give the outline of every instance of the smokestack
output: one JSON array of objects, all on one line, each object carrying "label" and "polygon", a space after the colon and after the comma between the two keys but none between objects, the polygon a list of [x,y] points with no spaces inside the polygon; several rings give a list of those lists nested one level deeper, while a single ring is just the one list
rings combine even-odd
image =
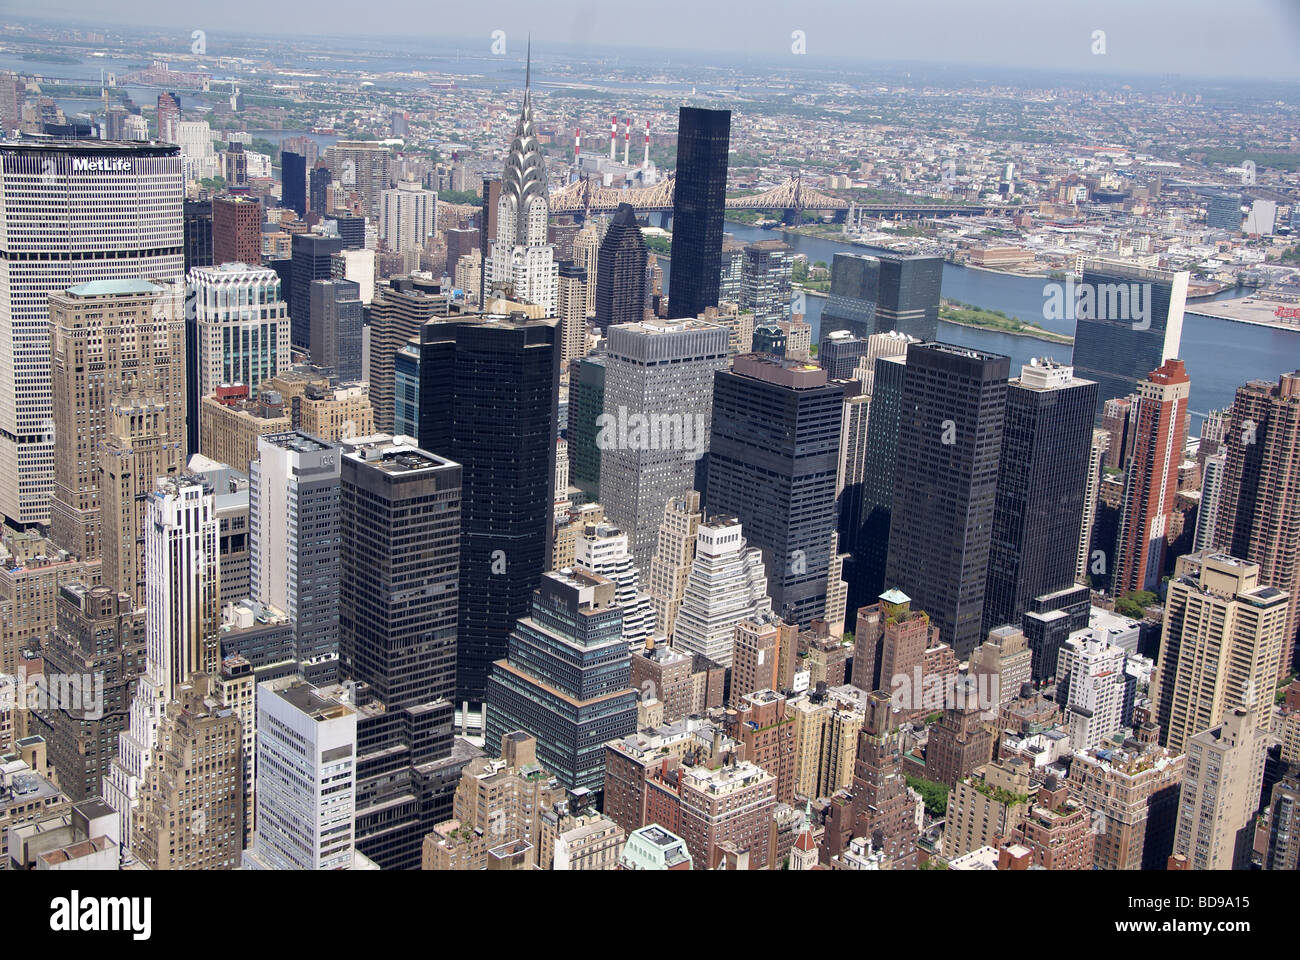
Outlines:
[{"label": "smokestack", "polygon": [[625,136],[623,158],[623,165],[627,167],[629,158],[630,138],[630,118],[625,118]]},{"label": "smokestack", "polygon": [[647,118],[645,126],[645,135],[643,161],[642,166],[643,170],[648,170],[650,142],[650,120]]},{"label": "smokestack", "polygon": [[611,116],[611,134],[609,160],[612,162],[616,160],[616,146],[617,124],[617,116]]},{"label": "smokestack", "polygon": [[580,156],[581,134],[580,128],[575,128],[575,144],[574,161],[576,166],[580,161]]}]

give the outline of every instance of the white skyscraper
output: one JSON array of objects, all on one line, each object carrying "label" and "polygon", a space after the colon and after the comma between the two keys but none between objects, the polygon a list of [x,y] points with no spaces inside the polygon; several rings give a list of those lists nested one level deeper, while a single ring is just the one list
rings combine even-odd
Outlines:
[{"label": "white skyscraper", "polygon": [[186,179],[201,179],[215,176],[218,171],[219,160],[213,148],[210,124],[206,121],[182,121],[175,123],[176,137],[186,164]]},{"label": "white skyscraper", "polygon": [[558,267],[554,255],[554,246],[548,242],[548,223],[549,205],[546,170],[531,102],[529,65],[520,117],[506,161],[497,213],[497,231],[486,267],[489,292],[508,289],[511,299],[543,306],[546,317],[556,316],[558,305]]},{"label": "white skyscraper", "polygon": [[193,477],[161,478],[146,502],[145,545],[146,591],[146,672],[140,677],[130,708],[130,727],[119,735],[119,752],[104,783],[104,798],[117,812],[124,846],[132,835],[131,819],[140,783],[156,752],[155,733],[167,704],[176,698],[176,689],[196,672],[216,673],[219,660],[219,525],[212,495]]},{"label": "white skyscraper", "polygon": [[615,602],[623,611],[623,639],[637,649],[644,647],[646,638],[655,633],[656,614],[651,597],[641,590],[639,572],[628,549],[628,536],[610,523],[587,524],[582,535],[577,540],[575,566],[579,569],[605,577],[617,583]]},{"label": "white skyscraper", "polygon": [[682,652],[701,655],[722,666],[731,666],[735,628],[738,623],[772,611],[764,566],[759,548],[747,547],[740,523],[733,518],[716,517],[699,525],[695,557],[675,624],[672,645]]},{"label": "white skyscraper", "polygon": [[391,252],[419,251],[431,236],[437,232],[436,219],[437,194],[433,191],[422,188],[418,182],[402,181],[394,189],[386,190],[381,193],[379,235]]},{"label": "white skyscraper", "polygon": [[1064,705],[1068,721],[1071,747],[1079,753],[1101,746],[1107,737],[1122,730],[1127,700],[1132,690],[1131,681],[1125,669],[1128,653],[1121,647],[1110,643],[1104,635],[1096,636],[1090,629],[1077,631],[1068,638],[1059,651],[1056,672],[1059,679],[1057,697]]},{"label": "white skyscraper", "polygon": [[184,258],[183,216],[184,182],[182,159],[177,145],[153,143],[130,144],[93,140],[10,142],[0,146],[0,320],[0,512],[16,523],[48,523],[53,480],[52,371],[48,295],[81,283],[98,280],[141,279],[166,284],[182,279]]},{"label": "white skyscraper", "polygon": [[197,371],[199,397],[211,396],[220,384],[246,384],[254,397],[262,383],[290,365],[290,320],[279,277],[273,269],[239,263],[228,263],[217,266],[193,267],[188,274],[189,291],[193,299],[197,337],[198,357],[192,365]]},{"label": "white skyscraper", "polygon": [[260,683],[257,690],[257,770],[255,794],[257,801],[256,829],[252,846],[244,855],[244,866],[249,869],[314,870],[348,869],[354,866],[357,712],[344,698],[341,686],[318,688],[295,676]]}]

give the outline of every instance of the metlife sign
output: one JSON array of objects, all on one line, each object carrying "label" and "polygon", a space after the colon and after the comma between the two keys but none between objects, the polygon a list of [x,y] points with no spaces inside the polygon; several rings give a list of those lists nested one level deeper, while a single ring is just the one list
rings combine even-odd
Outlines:
[{"label": "metlife sign", "polygon": [[74,156],[72,160],[72,168],[74,172],[84,171],[89,172],[130,172],[132,167],[130,160],[121,157],[113,158],[97,158]]}]

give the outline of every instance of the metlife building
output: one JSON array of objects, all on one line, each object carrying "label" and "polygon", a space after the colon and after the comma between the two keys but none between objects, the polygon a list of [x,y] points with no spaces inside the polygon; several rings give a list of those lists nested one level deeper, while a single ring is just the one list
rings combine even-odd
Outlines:
[{"label": "metlife building", "polygon": [[179,146],[155,142],[41,139],[0,142],[0,513],[16,524],[48,523],[53,480],[54,442],[48,295],[86,281],[142,278],[167,286],[182,282],[184,262],[183,214],[184,178]]}]

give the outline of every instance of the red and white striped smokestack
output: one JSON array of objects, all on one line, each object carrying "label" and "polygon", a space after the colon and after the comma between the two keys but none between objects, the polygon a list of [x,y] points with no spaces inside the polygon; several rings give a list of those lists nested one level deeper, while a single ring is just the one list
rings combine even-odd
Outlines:
[{"label": "red and white striped smokestack", "polygon": [[643,160],[642,169],[648,169],[649,160],[650,138],[650,120],[647,118],[645,126],[645,135]]},{"label": "red and white striped smokestack", "polygon": [[575,150],[574,154],[575,164],[577,164],[580,160],[581,133],[580,128],[575,128]]},{"label": "red and white striped smokestack", "polygon": [[623,165],[628,166],[630,142],[630,118],[625,118],[625,134],[623,158]]},{"label": "red and white striped smokestack", "polygon": [[617,117],[615,115],[611,117],[611,128],[610,149],[609,158],[611,162],[616,160]]}]

